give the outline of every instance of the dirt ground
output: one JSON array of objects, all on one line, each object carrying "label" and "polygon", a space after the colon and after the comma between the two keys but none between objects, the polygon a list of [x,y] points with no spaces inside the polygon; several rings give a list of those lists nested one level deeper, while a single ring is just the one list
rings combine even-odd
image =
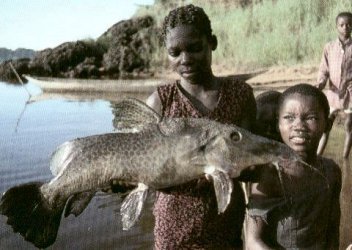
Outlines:
[{"label": "dirt ground", "polygon": [[250,84],[258,95],[261,91],[272,90],[276,90],[281,92],[290,86],[300,83],[304,83],[315,84],[317,76],[318,70],[317,66],[298,65],[296,66],[277,66],[268,68],[260,69],[256,71],[252,72],[237,73],[223,72],[216,66],[214,68],[214,73],[218,70],[220,75],[237,75],[245,80],[249,84]]}]

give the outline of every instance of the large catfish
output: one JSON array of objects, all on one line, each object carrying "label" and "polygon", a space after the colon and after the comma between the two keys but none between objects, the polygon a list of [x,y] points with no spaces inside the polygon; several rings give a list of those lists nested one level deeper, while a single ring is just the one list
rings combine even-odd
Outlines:
[{"label": "large catfish", "polygon": [[[76,139],[63,143],[53,154],[50,165],[50,169],[55,177],[47,183],[30,183],[13,187],[3,194],[0,205],[0,213],[8,217],[7,222],[28,241],[32,242],[37,247],[43,248],[52,245],[56,238],[62,214],[66,216],[70,214],[78,215],[83,211],[97,191],[106,189],[112,182],[123,187],[124,185],[137,187],[124,199],[121,209],[123,228],[128,230],[139,217],[149,187],[156,190],[179,185],[206,176],[210,176],[213,182],[218,203],[218,209],[220,213],[225,210],[230,201],[232,189],[232,183],[231,179],[239,176],[242,170],[250,166],[285,161],[300,161],[298,156],[285,145],[253,134],[243,129],[233,125],[227,125],[206,119],[178,118],[162,118],[153,110],[140,101],[133,99],[128,99],[118,104],[120,132],[90,136]],[[127,129],[137,130],[132,132]]]}]

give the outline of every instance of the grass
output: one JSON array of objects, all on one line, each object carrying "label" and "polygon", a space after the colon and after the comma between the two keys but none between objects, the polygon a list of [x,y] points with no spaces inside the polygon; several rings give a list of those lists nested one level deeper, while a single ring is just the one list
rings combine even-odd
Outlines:
[{"label": "grass", "polygon": [[[336,37],[335,18],[340,11],[352,11],[352,0],[272,0],[252,1],[260,3],[250,4],[244,9],[234,4],[226,5],[214,5],[214,1],[198,0],[180,0],[178,1],[158,1],[152,6],[141,6],[135,15],[139,16],[148,14],[153,16],[160,28],[164,16],[174,7],[190,3],[203,7],[211,20],[213,32],[218,37],[219,45],[213,56],[214,64],[225,64],[229,67],[237,68],[242,67],[248,68],[267,67],[281,65],[310,64],[319,64],[323,47],[326,42]],[[166,54],[164,48],[159,48],[151,60],[151,65],[155,67],[166,67]]]}]

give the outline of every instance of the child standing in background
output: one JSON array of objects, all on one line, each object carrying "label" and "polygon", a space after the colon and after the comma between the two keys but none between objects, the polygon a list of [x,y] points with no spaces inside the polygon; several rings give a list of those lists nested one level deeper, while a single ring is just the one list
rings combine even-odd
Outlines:
[{"label": "child standing in background", "polygon": [[318,156],[316,152],[322,134],[330,129],[329,118],[329,106],[326,96],[318,89],[308,84],[300,84],[289,88],[283,92],[279,102],[279,129],[283,142],[300,155],[303,161],[309,164],[309,166],[298,162],[290,163],[281,163],[280,167],[262,167],[259,171],[257,178],[252,185],[248,206],[247,233],[246,245],[248,249],[339,249],[339,233],[340,211],[339,199],[341,188],[341,172],[339,166],[332,160]]},{"label": "child standing in background", "polygon": [[[328,99],[330,107],[330,115],[329,119],[333,122],[336,118],[337,112],[341,110],[345,112],[346,117],[345,124],[345,139],[343,157],[347,160],[352,146],[352,41],[351,37],[352,23],[352,13],[348,12],[341,12],[336,18],[336,26],[338,33],[338,39],[330,42],[325,45],[323,54],[319,70],[317,82],[317,87],[322,91],[329,81],[329,89],[325,90],[324,91]],[[322,138],[318,150],[318,154],[322,155],[328,140],[329,133],[325,133]]]},{"label": "child standing in background", "polygon": [[281,141],[280,133],[278,132],[277,121],[277,113],[278,103],[281,93],[277,91],[271,91],[267,91],[260,94],[256,97],[257,114],[256,115],[256,124],[254,130],[256,134],[278,141]]},{"label": "child standing in background", "polygon": [[[234,124],[250,129],[255,120],[256,106],[252,88],[245,83],[230,77],[215,77],[211,69],[212,53],[217,47],[217,38],[212,33],[210,21],[202,8],[190,5],[173,9],[164,20],[162,33],[168,54],[169,61],[174,71],[180,76],[180,80],[159,87],[147,100],[148,105],[165,117],[192,117],[197,118],[206,117],[223,123]],[[235,180],[230,205],[223,214],[218,214],[216,200],[212,183],[204,179],[200,181],[193,181],[184,185],[165,191],[158,192],[154,206],[155,225],[154,232],[156,249],[242,249],[242,227],[244,219],[245,206],[244,195],[239,183]]]}]

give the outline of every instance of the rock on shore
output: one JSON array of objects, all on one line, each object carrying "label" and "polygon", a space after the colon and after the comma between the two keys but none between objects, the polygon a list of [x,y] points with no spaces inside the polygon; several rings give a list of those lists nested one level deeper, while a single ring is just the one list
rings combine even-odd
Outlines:
[{"label": "rock on shore", "polygon": [[113,25],[96,40],[91,39],[72,42],[66,42],[54,48],[49,48],[36,52],[33,58],[25,58],[8,60],[0,64],[0,81],[13,82],[19,82],[10,67],[9,63],[11,61],[19,75],[28,74],[39,76],[73,78],[91,78],[95,79],[104,78],[110,78],[115,79],[128,77],[137,73],[148,72],[149,68],[149,59],[154,49],[152,41],[157,35],[154,19],[150,16],[147,16],[121,21]]}]

